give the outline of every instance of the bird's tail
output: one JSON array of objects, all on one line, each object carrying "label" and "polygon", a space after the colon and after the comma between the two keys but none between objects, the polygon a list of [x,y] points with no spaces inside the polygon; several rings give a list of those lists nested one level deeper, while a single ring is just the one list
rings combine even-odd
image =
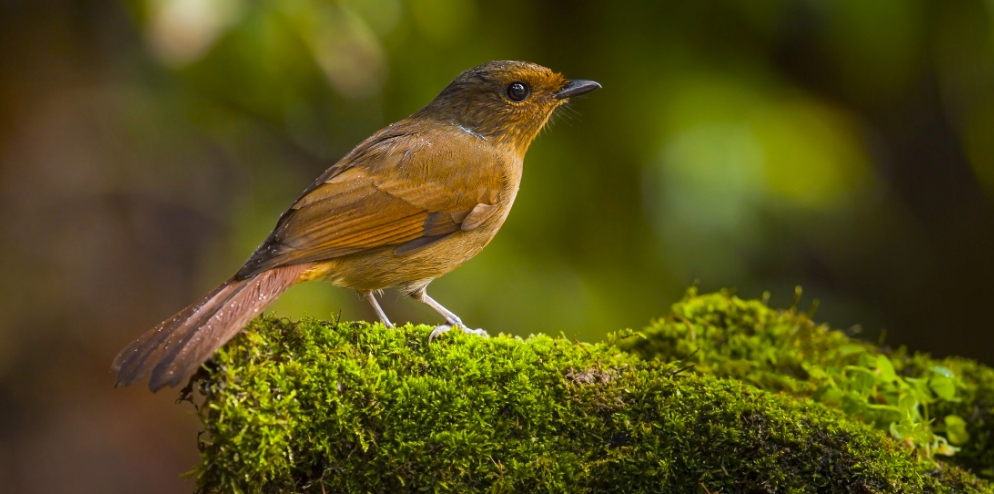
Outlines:
[{"label": "bird's tail", "polygon": [[174,386],[192,374],[222,346],[266,307],[299,280],[300,276],[310,265],[302,264],[274,268],[242,280],[233,278],[216,288],[201,300],[189,306],[142,335],[117,355],[112,367],[117,373],[116,385],[129,385],[150,376],[149,387],[153,392],[167,385]]}]

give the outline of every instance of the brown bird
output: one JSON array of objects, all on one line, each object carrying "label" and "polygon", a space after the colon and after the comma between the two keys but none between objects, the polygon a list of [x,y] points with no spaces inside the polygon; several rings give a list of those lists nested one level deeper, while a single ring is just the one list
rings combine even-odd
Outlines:
[{"label": "brown bird", "polygon": [[119,354],[113,363],[118,385],[127,385],[150,376],[149,388],[154,392],[166,385],[174,386],[190,375],[268,305],[294,284],[321,279],[360,293],[373,307],[382,323],[393,326],[373,295],[375,291],[394,286],[438,312],[449,324],[435,329],[431,338],[456,326],[469,333],[486,335],[485,331],[468,329],[458,317],[426,294],[428,284],[476,255],[489,243],[507,217],[519,187],[524,157],[528,147],[556,109],[570,98],[602,87],[594,81],[568,79],[544,67],[527,62],[501,61],[488,63],[461,73],[429,104],[409,117],[376,132],[321,175],[279,219],[271,234],[234,276],[201,299],[139,337]]}]

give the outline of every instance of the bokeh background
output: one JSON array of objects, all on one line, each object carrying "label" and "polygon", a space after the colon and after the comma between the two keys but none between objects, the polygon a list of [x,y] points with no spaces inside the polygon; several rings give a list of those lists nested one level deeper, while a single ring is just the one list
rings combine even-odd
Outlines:
[{"label": "bokeh background", "polygon": [[[773,305],[789,304],[795,284],[805,287],[805,302],[820,298],[819,319],[917,350],[966,355],[992,364],[994,273],[994,2],[983,0],[739,0],[603,1],[337,0],[1,0],[0,22],[0,492],[173,493],[192,491],[194,484],[178,475],[197,464],[197,420],[190,405],[173,405],[178,393],[111,388],[110,360],[129,340],[198,297],[236,270],[302,189],[366,135],[422,107],[461,70],[494,59],[530,59],[573,77],[597,79],[605,88],[579,100],[531,148],[515,209],[497,239],[473,261],[432,285],[432,295],[476,327],[522,335],[543,331],[597,341],[611,330],[642,327],[697,281],[703,291],[727,287],[752,298],[770,290]],[[374,315],[354,294],[318,283],[295,288],[272,308],[279,316],[369,319]],[[438,316],[393,292],[386,292],[384,307],[395,320],[436,323]]]}]

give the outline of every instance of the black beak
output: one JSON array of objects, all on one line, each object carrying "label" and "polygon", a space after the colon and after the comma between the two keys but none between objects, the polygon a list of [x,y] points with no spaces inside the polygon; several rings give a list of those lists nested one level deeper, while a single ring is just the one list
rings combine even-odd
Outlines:
[{"label": "black beak", "polygon": [[563,99],[584,94],[602,87],[599,83],[591,80],[572,80],[565,85],[564,87],[554,94],[554,99]]}]

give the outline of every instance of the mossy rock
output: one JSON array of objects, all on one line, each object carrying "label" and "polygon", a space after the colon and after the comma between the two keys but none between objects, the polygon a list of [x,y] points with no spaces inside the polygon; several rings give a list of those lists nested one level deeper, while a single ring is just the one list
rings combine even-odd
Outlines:
[{"label": "mossy rock", "polygon": [[428,345],[428,326],[387,329],[378,324],[260,319],[219,353],[199,387],[205,396],[201,411],[206,430],[202,444],[203,462],[196,471],[201,492],[578,492],[593,491],[701,493],[771,492],[776,493],[994,492],[989,483],[958,467],[921,457],[877,428],[846,415],[842,410],[790,393],[768,391],[741,379],[686,368],[688,364],[633,350],[629,339],[628,352],[611,343],[587,344],[549,336],[481,338],[452,331]]}]

